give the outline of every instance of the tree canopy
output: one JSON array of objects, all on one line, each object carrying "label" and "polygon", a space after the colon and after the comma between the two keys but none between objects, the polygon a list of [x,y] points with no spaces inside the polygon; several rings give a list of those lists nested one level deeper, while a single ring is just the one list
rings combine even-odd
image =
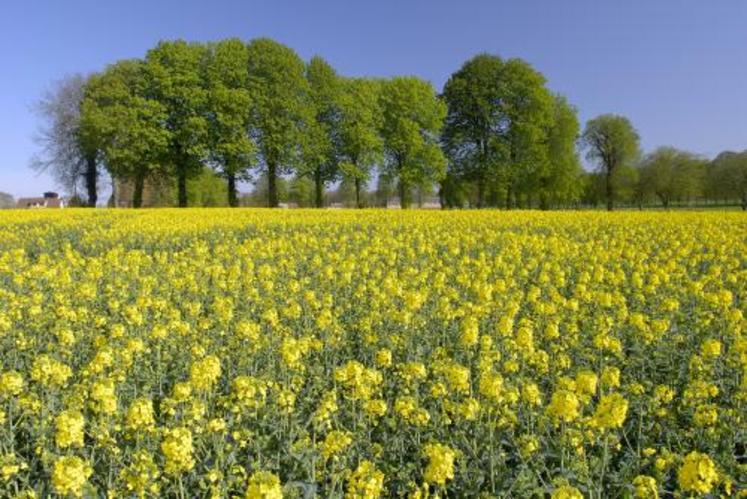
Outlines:
[{"label": "tree canopy", "polygon": [[[363,207],[370,202],[384,206],[397,197],[402,207],[431,200],[436,186],[441,207],[534,207],[545,209],[603,203],[611,210],[617,202],[631,205],[711,202],[747,204],[745,153],[724,152],[710,163],[698,155],[664,146],[642,156],[637,131],[627,117],[606,113],[589,120],[581,134],[576,108],[563,96],[551,91],[544,76],[524,60],[483,53],[470,58],[450,76],[439,96],[429,82],[410,75],[387,78],[352,78],[341,75],[321,55],[304,62],[292,48],[265,37],[246,42],[235,38],[206,43],[189,43],[183,40],[161,41],[141,58],[116,61],[90,76],[75,75],[59,82],[36,106],[42,121],[37,141],[41,149],[31,166],[48,172],[73,195],[83,186],[89,207],[97,204],[100,177],[107,175],[132,198],[115,204],[139,207],[147,190],[147,205],[154,205],[152,192],[174,192],[177,205],[214,204],[214,186],[223,185],[223,202],[238,207],[240,186],[254,180],[257,196],[273,208],[283,200],[306,206],[310,187],[314,206],[323,207],[326,201]],[[596,171],[584,171],[579,156],[579,144]],[[211,201],[195,198],[195,183],[205,187]],[[376,180],[375,194],[367,191]]]}]

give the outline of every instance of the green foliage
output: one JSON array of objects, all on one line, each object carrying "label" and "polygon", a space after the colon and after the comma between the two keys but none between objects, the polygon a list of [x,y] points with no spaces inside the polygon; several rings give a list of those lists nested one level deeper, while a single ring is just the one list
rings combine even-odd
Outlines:
[{"label": "green foliage", "polygon": [[147,90],[149,97],[164,106],[165,114],[163,125],[170,135],[164,162],[172,167],[177,178],[179,206],[186,206],[188,202],[187,193],[187,179],[200,173],[203,165],[210,152],[209,124],[206,114],[209,97],[205,75],[205,64],[207,60],[207,51],[204,45],[179,40],[171,42],[162,41],[147,53],[145,67],[147,82]]},{"label": "green foliage", "polygon": [[747,211],[747,150],[740,153],[728,151],[722,153],[713,160],[708,173],[710,190],[716,198],[726,199],[733,198],[739,199],[742,209]]},{"label": "green foliage", "polygon": [[88,143],[97,143],[100,154],[112,177],[134,181],[136,185],[134,207],[140,207],[142,200],[142,192],[145,179],[155,174],[165,174],[162,160],[171,139],[171,132],[160,124],[167,118],[165,106],[158,100],[146,98],[143,63],[136,60],[124,60],[108,67],[101,74],[93,75],[86,86],[85,96],[81,105],[81,134]]},{"label": "green foliage", "polygon": [[248,87],[248,49],[240,39],[228,39],[212,44],[209,48],[209,61],[207,65],[208,105],[208,117],[210,141],[210,161],[214,166],[227,180],[227,197],[229,205],[238,206],[236,182],[249,179],[249,169],[255,160],[255,145],[248,133],[251,114],[251,96]]},{"label": "green foliage", "polygon": [[224,179],[209,168],[203,168],[199,173],[188,180],[187,185],[188,201],[190,206],[201,207],[219,207],[228,206],[228,201],[225,193],[226,185]]},{"label": "green foliage", "polygon": [[410,189],[429,180],[438,181],[445,175],[446,161],[438,144],[439,134],[447,108],[437,97],[431,84],[415,77],[396,77],[384,83],[381,98],[382,111],[384,116],[382,134],[384,140],[386,155],[384,171],[398,180],[401,207],[406,208],[410,206]]},{"label": "green foliage", "polygon": [[702,194],[703,178],[705,173],[706,161],[693,154],[670,147],[660,147],[645,157],[640,168],[640,194],[644,197],[648,195],[655,195],[666,209],[672,201],[689,200]]},{"label": "green foliage", "polygon": [[338,134],[340,118],[340,98],[342,83],[334,69],[321,57],[314,56],[306,67],[306,76],[309,87],[308,103],[310,115],[305,125],[303,160],[298,169],[299,175],[311,177],[315,186],[315,207],[323,207],[323,195],[325,187],[329,182],[336,180],[339,174],[339,141]]},{"label": "green foliage", "polygon": [[477,190],[477,207],[483,207],[488,190],[503,192],[507,206],[511,206],[511,196],[539,189],[550,190],[550,169],[548,162],[548,133],[553,127],[553,97],[545,87],[545,78],[525,62],[518,59],[503,60],[499,57],[487,54],[480,54],[466,62],[448,81],[444,90],[444,99],[448,106],[443,137],[444,148],[451,161],[451,169],[457,177],[476,183]]},{"label": "green foliage", "polygon": [[341,117],[338,125],[340,168],[343,178],[354,185],[356,201],[356,206],[360,208],[363,204],[361,193],[362,186],[370,180],[374,166],[382,161],[383,157],[384,145],[380,132],[383,125],[383,119],[380,105],[381,81],[360,78],[343,80],[343,88],[339,99]]},{"label": "green foliage", "polygon": [[605,114],[588,121],[582,136],[582,141],[586,145],[588,159],[597,163],[605,179],[605,193],[608,211],[613,209],[616,196],[616,185],[621,178],[619,174],[625,167],[633,165],[640,155],[638,134],[628,119],[622,116],[610,114]]},{"label": "green foliage", "polygon": [[289,172],[299,159],[301,146],[304,140],[305,124],[310,122],[310,111],[308,99],[309,87],[305,77],[305,67],[303,62],[293,50],[275,41],[265,38],[252,40],[248,47],[248,86],[251,102],[250,134],[257,141],[263,164],[262,171],[267,173],[268,187],[268,204],[272,207],[278,205],[277,179],[278,175]]},{"label": "green foliage", "polygon": [[543,163],[543,168],[537,172],[537,189],[539,193],[541,208],[546,209],[553,205],[573,203],[579,199],[583,190],[583,183],[581,179],[582,170],[576,146],[576,142],[579,136],[580,128],[576,110],[567,101],[564,97],[557,94],[554,98],[554,105],[552,122],[548,132],[547,143],[547,162]]}]

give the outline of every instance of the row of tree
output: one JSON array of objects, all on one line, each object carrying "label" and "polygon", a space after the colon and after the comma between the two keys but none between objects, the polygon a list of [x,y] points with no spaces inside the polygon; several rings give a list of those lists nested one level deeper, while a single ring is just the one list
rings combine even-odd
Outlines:
[{"label": "row of tree", "polygon": [[[46,122],[39,137],[42,149],[33,166],[52,171],[59,182],[68,187],[84,186],[88,205],[96,206],[102,175],[132,186],[132,206],[141,207],[146,183],[173,183],[177,206],[188,206],[195,179],[223,178],[226,205],[239,205],[238,185],[253,178],[263,182],[258,187],[270,207],[278,206],[285,178],[292,176],[295,195],[312,198],[314,206],[323,207],[329,186],[345,187],[358,207],[368,204],[368,182],[377,177],[380,191],[394,187],[402,207],[408,207],[417,194],[437,190],[442,207],[487,206],[551,208],[604,201],[611,210],[616,200],[641,204],[655,196],[663,204],[706,197],[747,202],[747,154],[725,153],[711,163],[694,155],[665,147],[641,159],[638,134],[626,118],[607,114],[589,121],[581,132],[576,110],[563,97],[548,90],[544,76],[522,60],[483,54],[469,60],[449,78],[440,96],[427,81],[412,76],[383,79],[342,77],[321,56],[304,63],[292,49],[264,37],[247,43],[234,38],[213,43],[161,42],[140,59],[118,61],[92,76],[68,78],[38,106]],[[578,145],[599,168],[595,173],[584,172],[579,159]]]}]

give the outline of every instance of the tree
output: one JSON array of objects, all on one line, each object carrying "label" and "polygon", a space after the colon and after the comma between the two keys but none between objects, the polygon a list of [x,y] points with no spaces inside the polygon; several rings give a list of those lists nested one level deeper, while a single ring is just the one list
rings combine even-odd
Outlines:
[{"label": "tree", "polygon": [[142,205],[144,184],[147,178],[155,174],[165,174],[159,162],[162,158],[170,139],[170,132],[160,124],[166,119],[166,110],[161,103],[145,97],[146,85],[143,63],[138,60],[122,60],[108,67],[100,74],[93,75],[87,85],[81,107],[80,133],[89,143],[98,143],[102,160],[113,178],[132,180],[134,184],[133,206],[138,208]]},{"label": "tree", "polygon": [[[269,204],[269,182],[267,176],[267,172],[263,170],[256,178],[254,182],[254,190],[247,196],[246,203],[249,206],[260,206],[267,207]],[[288,181],[283,177],[277,177],[275,186],[278,203],[287,201],[288,197]]]},{"label": "tree", "polygon": [[296,175],[288,181],[287,192],[287,197],[288,201],[294,203],[300,207],[306,207],[317,206],[316,187],[315,182],[306,176]]},{"label": "tree", "polygon": [[339,137],[341,81],[333,68],[321,57],[314,56],[307,66],[306,73],[309,89],[309,104],[310,119],[305,125],[303,162],[299,167],[299,173],[312,179],[315,187],[315,206],[319,208],[323,206],[323,200],[325,188],[328,183],[336,180],[339,175]]},{"label": "tree", "polygon": [[12,195],[4,192],[0,192],[0,209],[6,209],[15,207],[15,201]]},{"label": "tree", "polygon": [[386,156],[384,167],[384,171],[397,179],[401,208],[408,208],[411,203],[411,190],[413,186],[422,184],[426,179],[437,181],[441,180],[445,173],[446,161],[438,143],[438,138],[446,112],[446,106],[437,97],[431,84],[415,77],[396,77],[384,83],[381,98],[383,117],[382,135],[384,140]]},{"label": "tree", "polygon": [[548,158],[538,176],[538,186],[541,209],[548,209],[551,203],[570,203],[578,200],[582,193],[583,185],[581,178],[582,170],[576,146],[580,128],[575,108],[570,105],[565,98],[555,94],[552,121],[547,135],[548,151]]},{"label": "tree", "polygon": [[628,119],[622,116],[610,114],[605,114],[588,121],[581,138],[587,149],[587,157],[592,161],[597,162],[600,170],[604,174],[606,203],[609,211],[614,210],[616,176],[624,167],[633,164],[639,155],[639,137],[636,131]]},{"label": "tree", "polygon": [[299,146],[303,141],[304,123],[309,123],[308,94],[308,84],[306,80],[304,63],[292,49],[266,38],[252,40],[248,47],[248,85],[251,102],[250,131],[251,135],[256,141],[262,161],[262,172],[266,174],[268,185],[268,206],[277,207],[279,203],[277,184],[279,175],[290,172],[299,159]]},{"label": "tree", "polygon": [[61,80],[37,103],[35,109],[43,123],[34,139],[41,148],[41,152],[32,159],[31,167],[39,171],[48,171],[59,184],[73,192],[77,192],[77,187],[81,181],[85,186],[89,206],[94,207],[97,201],[97,181],[100,174],[97,144],[83,139],[80,133],[80,107],[84,94],[87,78],[77,74]]},{"label": "tree", "polygon": [[511,206],[511,199],[521,187],[536,179],[547,160],[547,134],[552,122],[553,98],[545,86],[545,78],[525,62],[519,59],[504,60],[495,55],[481,54],[472,58],[450,77],[444,88],[443,97],[448,107],[443,136],[443,146],[450,160],[450,167],[456,176],[477,185],[477,207],[484,207],[489,188],[504,191],[507,207]]},{"label": "tree", "polygon": [[339,141],[340,167],[344,179],[352,182],[355,190],[355,203],[358,208],[363,208],[362,190],[371,178],[371,173],[374,166],[383,160],[383,140],[380,133],[383,123],[380,103],[381,83],[373,79],[345,79],[340,98],[340,108],[341,117],[338,125]]},{"label": "tree", "polygon": [[669,207],[670,203],[675,200],[683,200],[697,196],[702,193],[703,176],[705,171],[705,161],[693,154],[670,147],[660,147],[645,157],[640,167],[640,181],[642,194],[652,193],[657,197],[665,208]]},{"label": "tree", "polygon": [[238,206],[237,181],[249,181],[249,168],[255,160],[255,145],[249,135],[251,111],[251,97],[248,85],[248,49],[240,39],[227,39],[209,46],[209,61],[207,67],[208,107],[208,118],[210,141],[210,161],[227,181],[227,201],[229,206]]},{"label": "tree", "polygon": [[710,181],[712,186],[711,188],[717,196],[723,199],[739,199],[742,210],[747,210],[747,150],[740,153],[728,151],[720,153],[711,163],[709,170]]},{"label": "tree", "polygon": [[147,89],[148,97],[160,103],[165,109],[165,118],[162,124],[168,132],[169,140],[163,161],[172,167],[177,180],[178,200],[178,207],[186,207],[188,203],[187,184],[188,179],[199,174],[209,153],[209,128],[206,112],[208,97],[205,76],[206,49],[203,45],[179,40],[171,42],[162,41],[147,53],[145,69],[148,85]]}]

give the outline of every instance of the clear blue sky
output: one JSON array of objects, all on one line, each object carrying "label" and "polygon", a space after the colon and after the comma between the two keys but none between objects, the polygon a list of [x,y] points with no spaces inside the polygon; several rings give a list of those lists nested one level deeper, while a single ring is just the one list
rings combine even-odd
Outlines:
[{"label": "clear blue sky", "polygon": [[743,0],[450,0],[382,0],[372,1],[334,0],[201,1],[193,0],[5,0],[0,11],[0,44],[2,51],[0,82],[0,190],[17,195],[33,195],[56,186],[46,175],[38,176],[27,167],[35,148],[32,138],[38,122],[29,108],[54,80],[70,73],[95,71],[116,59],[141,56],[160,39],[214,40],[229,37],[252,38],[265,35],[292,46],[305,60],[317,53],[327,58],[342,74],[382,76],[411,73],[430,80],[439,91],[450,74],[472,55],[481,52],[524,58],[547,76],[551,88],[568,96],[584,120],[601,113],[612,112],[627,115],[640,132],[645,150],[660,145],[672,145],[710,156],[726,149],[747,149],[747,1]]}]

